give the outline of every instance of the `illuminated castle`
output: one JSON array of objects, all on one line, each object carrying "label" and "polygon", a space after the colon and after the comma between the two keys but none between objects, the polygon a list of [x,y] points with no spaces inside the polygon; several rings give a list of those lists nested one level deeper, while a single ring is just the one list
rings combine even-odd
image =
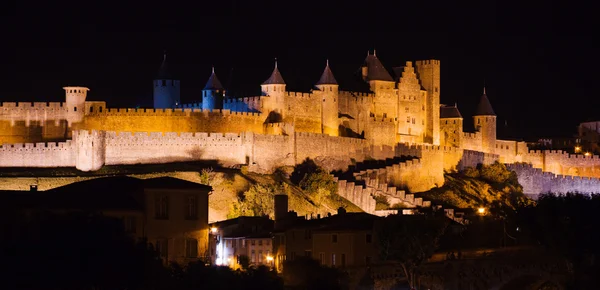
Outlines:
[{"label": "illuminated castle", "polygon": [[[530,151],[524,142],[496,139],[496,116],[484,89],[474,117],[474,132],[463,132],[463,119],[457,107],[440,104],[440,60],[410,61],[393,70],[393,77],[374,54],[369,53],[361,67],[362,79],[368,88],[366,92],[345,91],[340,88],[328,62],[311,92],[290,92],[276,63],[272,72],[261,85],[262,95],[236,98],[228,97],[214,70],[202,92],[202,101],[194,104],[180,104],[180,81],[169,74],[165,55],[158,78],[154,81],[154,109],[108,108],[103,101],[87,101],[88,87],[65,87],[66,101],[62,103],[3,102],[0,110],[0,167],[75,167],[83,171],[96,170],[105,165],[158,163],[195,160],[216,160],[227,166],[246,165],[250,171],[270,173],[279,166],[293,166],[310,157],[330,170],[347,168],[351,163],[371,159],[388,159],[409,155],[420,159],[404,165],[386,182],[416,192],[443,184],[443,171],[497,161],[511,164],[523,162],[542,171],[571,176],[600,177],[600,157],[594,156],[570,155],[561,151]],[[585,185],[576,185],[583,190],[596,184],[588,178]]]}]

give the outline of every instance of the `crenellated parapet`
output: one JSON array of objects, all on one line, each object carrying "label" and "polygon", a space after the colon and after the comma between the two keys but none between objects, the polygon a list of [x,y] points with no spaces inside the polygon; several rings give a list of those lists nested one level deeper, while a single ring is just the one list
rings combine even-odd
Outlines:
[{"label": "crenellated parapet", "polygon": [[596,178],[576,176],[566,175],[559,175],[544,171],[542,169],[533,167],[531,164],[518,163],[516,164],[508,164],[506,165],[508,169],[516,172],[519,182],[523,187],[524,193],[534,198],[543,193],[553,193],[558,194],[572,192],[587,193],[600,193],[600,179]]}]

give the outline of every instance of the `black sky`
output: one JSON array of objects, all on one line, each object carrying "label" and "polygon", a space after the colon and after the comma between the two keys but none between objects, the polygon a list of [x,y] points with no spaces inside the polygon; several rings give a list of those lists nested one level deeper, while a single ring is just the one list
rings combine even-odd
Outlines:
[{"label": "black sky", "polygon": [[4,6],[0,21],[4,32],[1,50],[3,57],[0,82],[0,101],[61,101],[64,97],[61,87],[65,85],[82,85],[91,88],[89,100],[106,100],[111,107],[150,106],[152,96],[152,83],[166,49],[173,68],[182,81],[182,99],[187,102],[196,101],[213,65],[220,79],[245,95],[258,95],[260,83],[271,73],[275,56],[289,90],[308,91],[319,78],[327,58],[343,89],[362,63],[368,50],[376,49],[377,55],[389,70],[409,60],[436,58],[442,61],[442,103],[457,103],[465,120],[469,120],[479,98],[485,81],[489,98],[498,116],[499,124],[507,123],[516,135],[527,138],[558,135],[572,135],[578,122],[600,119],[600,100],[592,90],[598,76],[597,67],[593,8],[571,3],[557,4],[547,1],[474,1],[256,1],[226,0],[210,4],[206,1],[120,2],[87,1],[54,3],[50,1],[22,1]]}]

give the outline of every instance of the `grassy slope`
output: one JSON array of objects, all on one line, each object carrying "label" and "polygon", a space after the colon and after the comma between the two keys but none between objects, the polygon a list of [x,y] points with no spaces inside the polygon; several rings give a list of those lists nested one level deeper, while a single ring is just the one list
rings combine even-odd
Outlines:
[{"label": "grassy slope", "polygon": [[245,191],[254,183],[272,184],[278,182],[288,183],[290,188],[289,209],[297,212],[299,216],[320,214],[324,216],[328,213],[336,214],[338,207],[344,207],[349,212],[357,212],[362,211],[353,204],[342,198],[330,198],[324,201],[321,207],[315,206],[309,197],[298,187],[294,185],[287,179],[283,179],[274,175],[263,175],[250,173],[243,175],[240,170],[214,167],[210,164],[199,162],[186,162],[182,163],[139,165],[105,166],[98,171],[90,172],[79,171],[74,168],[0,168],[0,177],[8,178],[15,177],[44,177],[73,179],[73,181],[67,180],[63,183],[67,184],[75,181],[76,177],[91,178],[118,175],[128,175],[143,179],[164,176],[170,176],[194,182],[201,183],[199,172],[204,168],[214,168],[215,174],[212,186],[214,191],[209,198],[209,218],[211,222],[226,219],[232,201],[236,199],[239,194]]},{"label": "grassy slope", "polygon": [[469,177],[459,173],[452,174],[445,174],[445,182],[443,186],[438,188],[434,188],[426,192],[418,193],[418,196],[421,196],[425,199],[431,200],[434,204],[438,204],[460,208],[477,208],[483,206],[488,206],[497,203],[513,208],[520,202],[526,203],[531,201],[523,195],[521,186],[508,183],[493,183],[480,178]]}]

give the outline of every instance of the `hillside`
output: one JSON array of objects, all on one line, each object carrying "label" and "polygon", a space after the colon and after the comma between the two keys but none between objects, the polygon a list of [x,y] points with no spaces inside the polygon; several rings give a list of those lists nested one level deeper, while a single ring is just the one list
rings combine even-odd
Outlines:
[{"label": "hillside", "polygon": [[508,170],[505,165],[498,162],[488,166],[481,166],[477,168],[468,168],[461,172],[445,173],[445,185],[417,194],[425,199],[431,200],[434,204],[438,204],[458,208],[470,208],[475,209],[480,207],[493,208],[503,208],[514,209],[520,204],[526,204],[534,202],[523,194],[522,188],[517,179],[516,173]]},{"label": "hillside", "polygon": [[[278,193],[287,193],[289,197],[289,209],[297,212],[299,216],[319,214],[324,217],[329,213],[336,213],[339,207],[343,207],[349,212],[356,212],[361,210],[343,198],[338,198],[335,194],[315,199],[315,196],[304,190],[290,180],[290,175],[294,168],[288,168],[286,173],[280,170],[277,174],[267,175],[249,173],[243,169],[222,168],[215,164],[203,162],[184,162],[165,164],[106,166],[95,172],[82,172],[72,168],[0,168],[0,190],[29,190],[30,185],[37,184],[40,191],[47,190],[79,181],[109,176],[125,175],[143,179],[164,176],[169,176],[189,181],[213,186],[213,192],[209,197],[209,221],[213,222],[237,216],[232,206],[242,200],[245,193],[251,189],[261,188],[273,194]],[[272,215],[272,196],[265,196],[259,193],[259,197],[266,197],[260,201],[267,210],[266,214]]]}]

